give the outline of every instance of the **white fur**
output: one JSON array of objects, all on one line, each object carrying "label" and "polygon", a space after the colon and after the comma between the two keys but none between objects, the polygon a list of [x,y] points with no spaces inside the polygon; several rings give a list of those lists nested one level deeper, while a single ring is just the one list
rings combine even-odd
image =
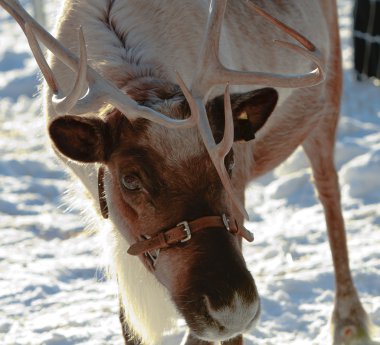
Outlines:
[{"label": "white fur", "polygon": [[[127,229],[124,220],[110,207],[110,215],[111,222],[102,222],[107,224],[102,224],[102,241],[105,257],[108,267],[110,276],[117,281],[119,288],[119,292],[124,308],[126,318],[134,336],[141,338],[144,344],[152,344],[157,345],[161,344],[163,333],[172,330],[178,317],[175,307],[166,288],[158,282],[156,278],[147,270],[138,257],[127,254],[127,251],[130,245],[122,234]],[[106,188],[106,194],[110,195],[111,191]]]},{"label": "white fur", "polygon": [[[217,341],[223,338],[227,340],[235,337],[241,334],[241,329],[249,330],[257,321],[260,308],[260,303],[258,299],[249,304],[237,293],[235,293],[233,301],[229,306],[214,311],[210,304],[208,310],[210,315],[214,320],[218,321],[220,325],[224,326],[226,330],[220,331],[216,328],[212,330],[210,328],[202,334],[202,338],[209,341]],[[255,321],[251,320],[255,317]]]},{"label": "white fur", "polygon": [[163,333],[172,330],[175,326],[178,315],[167,291],[148,270],[144,267],[139,258],[127,254],[127,250],[130,246],[126,241],[114,227],[112,226],[107,235],[106,246],[110,260],[110,268],[113,278],[117,280],[125,311],[125,315],[136,336],[141,337],[144,344],[161,344]]}]

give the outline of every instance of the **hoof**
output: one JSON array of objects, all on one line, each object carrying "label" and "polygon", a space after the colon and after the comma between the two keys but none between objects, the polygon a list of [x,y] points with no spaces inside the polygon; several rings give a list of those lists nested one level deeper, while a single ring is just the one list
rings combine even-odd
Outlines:
[{"label": "hoof", "polygon": [[338,342],[334,342],[334,345],[365,345],[374,344],[371,340],[367,330],[366,328],[361,328],[357,326],[353,325],[349,325],[345,326],[339,331]]},{"label": "hoof", "polygon": [[371,339],[370,332],[370,328],[371,323],[365,311],[361,305],[357,305],[353,311],[352,309],[349,317],[343,318],[339,317],[339,313],[335,310],[333,314],[332,324],[333,328],[333,345],[380,345],[380,342],[375,341]]},{"label": "hoof", "polygon": [[345,301],[341,300],[335,304],[335,308],[332,317],[333,345],[362,345],[377,344],[371,340],[370,331],[369,332],[371,323],[366,312],[358,299],[349,299]]}]

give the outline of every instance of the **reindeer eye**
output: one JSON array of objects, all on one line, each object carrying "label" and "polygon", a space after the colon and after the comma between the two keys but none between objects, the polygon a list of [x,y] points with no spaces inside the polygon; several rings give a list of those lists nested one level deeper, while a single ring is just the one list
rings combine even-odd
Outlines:
[{"label": "reindeer eye", "polygon": [[134,175],[123,175],[121,179],[122,184],[124,188],[130,191],[137,191],[142,189],[142,186],[140,181],[138,177]]}]

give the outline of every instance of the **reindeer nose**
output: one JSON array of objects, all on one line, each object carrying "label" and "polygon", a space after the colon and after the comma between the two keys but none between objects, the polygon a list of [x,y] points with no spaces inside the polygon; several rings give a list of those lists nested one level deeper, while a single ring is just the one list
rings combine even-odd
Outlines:
[{"label": "reindeer nose", "polygon": [[230,302],[224,306],[217,308],[213,307],[213,303],[209,296],[204,296],[204,302],[207,308],[209,315],[213,320],[213,326],[204,330],[204,334],[202,334],[202,338],[213,340],[214,339],[229,339],[247,331],[253,326],[258,319],[260,314],[260,300],[257,293],[248,300],[245,296],[241,296],[237,291]]}]

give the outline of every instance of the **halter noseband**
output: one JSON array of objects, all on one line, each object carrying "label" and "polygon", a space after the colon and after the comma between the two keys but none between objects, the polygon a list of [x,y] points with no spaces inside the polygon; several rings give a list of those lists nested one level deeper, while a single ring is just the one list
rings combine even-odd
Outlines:
[{"label": "halter noseband", "polygon": [[177,244],[189,241],[194,233],[210,228],[224,228],[231,233],[239,235],[246,239],[247,241],[252,242],[254,238],[252,233],[243,227],[239,226],[236,221],[232,222],[230,220],[224,213],[222,216],[208,216],[196,219],[190,222],[184,221],[172,228],[159,233],[154,236],[137,242],[130,246],[128,253],[132,255],[138,255],[153,251],[170,247]]}]

